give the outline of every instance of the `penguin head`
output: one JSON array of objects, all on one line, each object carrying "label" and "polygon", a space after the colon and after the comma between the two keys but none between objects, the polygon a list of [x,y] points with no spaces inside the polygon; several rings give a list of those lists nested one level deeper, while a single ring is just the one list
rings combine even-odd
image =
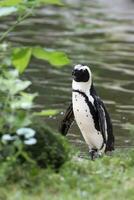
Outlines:
[{"label": "penguin head", "polygon": [[78,64],[78,65],[75,66],[72,72],[72,75],[75,82],[86,82],[84,83],[91,81],[91,72],[89,68],[90,67],[86,67],[88,66]]}]

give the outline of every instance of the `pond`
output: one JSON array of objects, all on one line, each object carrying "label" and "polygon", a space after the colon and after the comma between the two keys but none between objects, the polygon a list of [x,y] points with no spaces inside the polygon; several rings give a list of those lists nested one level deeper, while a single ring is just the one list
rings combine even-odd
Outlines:
[{"label": "pond", "polygon": [[[60,70],[54,68],[42,61],[33,60],[24,76],[33,81],[32,91],[36,91],[40,94],[37,100],[38,107],[43,108],[60,108],[62,112],[58,116],[47,119],[48,124],[55,129],[57,129],[62,118],[62,113],[67,107],[71,99],[71,73],[73,65],[81,63],[90,66],[94,79],[94,83],[99,94],[104,101],[111,115],[114,128],[114,132],[116,139],[116,148],[127,147],[132,147],[134,144],[134,136],[129,129],[128,123],[130,125],[134,123],[134,57],[133,53],[134,47],[134,1],[130,0],[96,0],[92,1],[86,0],[67,0],[64,2],[68,5],[64,7],[52,7],[42,8],[36,11],[36,15],[31,17],[16,28],[9,36],[9,40],[12,41],[18,45],[40,45],[44,47],[62,50],[68,54],[72,61],[72,64]],[[71,128],[68,135],[69,140],[83,152],[87,149],[79,130],[75,123]],[[7,27],[11,25],[11,20],[8,18],[6,22],[0,24],[0,30],[3,31],[7,29]]]}]

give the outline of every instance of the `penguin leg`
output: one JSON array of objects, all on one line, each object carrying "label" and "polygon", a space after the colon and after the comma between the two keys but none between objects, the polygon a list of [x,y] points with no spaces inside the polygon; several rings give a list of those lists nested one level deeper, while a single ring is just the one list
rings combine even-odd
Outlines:
[{"label": "penguin leg", "polygon": [[94,159],[98,158],[102,156],[102,152],[101,152],[94,148],[90,149],[89,150],[89,154],[91,158],[91,160],[96,160]]},{"label": "penguin leg", "polygon": [[91,158],[91,160],[95,160],[97,151],[97,149],[91,148],[93,149],[89,149],[89,154]]}]

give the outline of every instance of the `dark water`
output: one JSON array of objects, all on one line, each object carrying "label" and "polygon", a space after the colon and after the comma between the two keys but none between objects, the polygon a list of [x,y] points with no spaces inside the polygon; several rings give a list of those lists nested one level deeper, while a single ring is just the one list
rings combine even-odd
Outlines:
[{"label": "dark water", "polygon": [[[116,139],[116,147],[128,147],[134,145],[134,132],[130,132],[129,127],[127,128],[126,124],[134,124],[134,56],[133,52],[134,48],[134,0],[96,0],[92,1],[88,0],[66,0],[67,6],[60,8],[50,7],[37,10],[37,14],[24,22],[9,36],[9,40],[16,42],[17,45],[39,45],[59,50],[62,50],[67,53],[72,60],[72,66],[67,66],[61,70],[54,69],[46,63],[42,61],[33,60],[29,68],[26,73],[26,75],[33,83],[32,91],[38,91],[40,96],[37,101],[40,108],[60,108],[63,112],[71,100],[71,70],[73,65],[80,63],[86,64],[90,66],[94,77],[94,83],[99,94],[104,101],[111,115],[114,127],[114,132]],[[68,139],[79,147],[81,151],[85,151],[86,146],[81,135],[75,124],[69,132]],[[62,117],[62,115],[58,115],[57,117],[47,119],[48,123],[54,128],[57,128]],[[0,30],[3,31],[11,24],[11,20],[5,22],[0,24]]]}]

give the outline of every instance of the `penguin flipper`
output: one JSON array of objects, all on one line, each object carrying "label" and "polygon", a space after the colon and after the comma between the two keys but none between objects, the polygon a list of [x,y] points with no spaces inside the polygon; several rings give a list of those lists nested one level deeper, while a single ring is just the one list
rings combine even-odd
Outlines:
[{"label": "penguin flipper", "polygon": [[103,107],[105,105],[103,103],[98,96],[95,96],[94,98],[94,102],[96,110],[99,123],[99,125],[100,131],[103,137],[104,143],[106,144],[107,143],[106,138],[106,132],[105,134],[106,130],[106,124],[105,111]]},{"label": "penguin flipper", "polygon": [[115,141],[113,133],[113,128],[111,120],[108,112],[104,104],[103,103],[103,107],[105,111],[105,115],[107,124],[107,135],[108,133],[107,143],[106,147],[105,152],[109,151],[113,151],[114,149],[114,141]]},{"label": "penguin flipper", "polygon": [[[112,125],[110,117],[104,104],[98,96],[96,96],[94,97],[95,101],[95,107],[96,105],[98,115],[99,123],[100,130],[103,137],[104,142],[106,145],[106,147],[105,152],[109,151],[113,151],[114,149],[114,138]],[[108,137],[106,141],[106,124],[107,126],[107,133]]]},{"label": "penguin flipper", "polygon": [[74,118],[73,107],[72,102],[67,109],[63,119],[61,122],[59,130],[62,135],[66,135],[71,125],[74,120]]}]

